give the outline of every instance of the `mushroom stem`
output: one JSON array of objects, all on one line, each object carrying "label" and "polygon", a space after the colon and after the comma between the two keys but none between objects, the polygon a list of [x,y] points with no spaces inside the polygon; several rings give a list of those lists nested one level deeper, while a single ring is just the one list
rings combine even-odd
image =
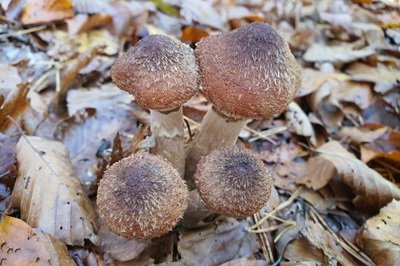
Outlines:
[{"label": "mushroom stem", "polygon": [[182,176],[184,175],[185,165],[185,157],[184,134],[182,107],[177,108],[179,109],[168,112],[161,112],[154,110],[150,110],[150,126],[156,145],[151,149],[151,153],[159,155],[167,159],[178,171]]},{"label": "mushroom stem", "polygon": [[206,114],[200,126],[199,131],[190,145],[187,151],[185,177],[190,190],[194,189],[195,185],[194,186],[193,176],[196,170],[197,165],[201,158],[217,148],[233,146],[235,144],[242,128],[247,124],[247,120],[226,121],[228,120],[213,109],[211,109]]}]

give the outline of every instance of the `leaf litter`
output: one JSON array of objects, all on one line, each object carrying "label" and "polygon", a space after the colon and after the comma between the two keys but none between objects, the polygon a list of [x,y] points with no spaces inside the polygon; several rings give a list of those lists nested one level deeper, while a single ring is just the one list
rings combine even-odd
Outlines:
[{"label": "leaf litter", "polygon": [[[225,1],[104,1],[84,0],[6,1],[1,2],[0,51],[0,195],[1,230],[8,230],[6,234],[0,234],[16,252],[4,254],[4,245],[0,244],[0,261],[12,258],[15,262],[35,260],[27,250],[33,250],[60,265],[69,265],[72,257],[77,264],[94,265],[266,265],[277,263],[284,265],[351,265],[398,265],[398,226],[400,170],[400,108],[399,99],[400,55],[398,51],[400,6],[396,1],[293,1],[261,1],[255,0]],[[124,239],[109,232],[98,219],[92,201],[95,197],[97,184],[104,170],[114,162],[134,152],[152,145],[148,135],[149,114],[136,105],[134,98],[116,88],[110,80],[109,69],[117,56],[147,34],[162,33],[184,41],[193,47],[202,39],[222,31],[228,31],[255,21],[270,23],[289,43],[292,51],[303,68],[303,85],[285,114],[266,121],[253,121],[241,132],[239,144],[256,152],[270,170],[274,180],[274,196],[260,212],[246,219],[222,218],[204,220],[205,227],[193,228],[178,227],[167,237],[147,243]],[[185,104],[186,137],[188,141],[210,106],[201,94]],[[14,235],[40,237],[41,241],[34,245],[23,237],[14,239]]]}]

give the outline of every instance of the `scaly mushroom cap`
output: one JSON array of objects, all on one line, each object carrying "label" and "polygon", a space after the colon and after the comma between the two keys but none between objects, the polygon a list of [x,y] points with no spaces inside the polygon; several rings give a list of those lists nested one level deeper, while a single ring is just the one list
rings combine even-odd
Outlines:
[{"label": "scaly mushroom cap", "polygon": [[301,70],[290,50],[289,46],[271,26],[261,23],[253,23],[230,32],[220,34],[206,38],[199,43],[195,51],[199,63],[202,80],[203,92],[207,98],[221,114],[233,120],[246,119],[266,119],[282,112],[293,98],[301,83]]},{"label": "scaly mushroom cap", "polygon": [[198,91],[199,83],[199,73],[193,50],[187,45],[162,35],[151,35],[140,40],[137,44],[116,60],[115,64],[111,67],[111,77],[118,87],[129,92],[135,96],[137,103],[144,108],[162,111],[174,109],[178,107],[187,101]]},{"label": "scaly mushroom cap", "polygon": [[104,220],[106,224],[114,233],[129,238],[136,238],[142,240],[147,240],[161,236],[171,230],[182,217],[187,206],[188,190],[186,184],[180,177],[179,173],[173,167],[160,157],[146,153],[139,153],[123,159],[116,163],[106,170],[103,177],[100,182],[97,197],[97,204],[100,215]]},{"label": "scaly mushroom cap", "polygon": [[207,207],[214,212],[230,217],[245,217],[253,214],[262,208],[270,196],[272,184],[272,180],[267,169],[261,160],[252,153],[235,147],[229,147],[215,150],[200,160],[195,175],[195,183],[201,197]]}]

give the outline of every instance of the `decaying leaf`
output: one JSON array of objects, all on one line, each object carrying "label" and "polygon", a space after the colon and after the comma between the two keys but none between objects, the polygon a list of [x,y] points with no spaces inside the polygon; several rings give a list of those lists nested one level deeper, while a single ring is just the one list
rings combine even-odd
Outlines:
[{"label": "decaying leaf", "polygon": [[299,178],[295,181],[299,184],[303,184],[308,187],[314,190],[318,190],[327,185],[331,179],[336,173],[335,167],[329,162],[319,157],[313,157],[307,161],[307,163],[302,165],[302,167],[297,167],[295,173]]},{"label": "decaying leaf", "polygon": [[22,80],[18,73],[18,69],[15,67],[8,65],[4,64],[0,64],[0,95],[3,95],[3,97],[7,97],[8,93],[9,93],[13,90],[16,89],[18,84],[22,83]]},{"label": "decaying leaf", "polygon": [[325,256],[321,250],[313,246],[304,238],[300,238],[291,242],[287,247],[283,255],[283,262],[279,265],[286,266],[290,266],[305,265],[303,266],[312,265],[323,265],[325,261]]},{"label": "decaying leaf", "polygon": [[375,83],[375,91],[381,93],[385,93],[394,88],[395,84],[399,85],[400,77],[400,70],[393,68],[380,64],[375,67],[371,66],[361,63],[354,63],[347,68],[346,67],[346,72],[351,76],[353,80],[371,82]]},{"label": "decaying leaf", "polygon": [[11,125],[11,121],[6,116],[11,116],[14,120],[18,120],[27,108],[28,106],[28,102],[26,96],[28,92],[29,88],[26,84],[19,84],[18,88],[9,93],[5,101],[0,107],[0,131],[4,131]]},{"label": "decaying leaf", "polygon": [[37,229],[33,229],[27,224],[21,220],[6,215],[0,222],[0,265],[57,265],[74,266],[75,264],[73,260],[69,256],[65,244],[44,233]]},{"label": "decaying leaf", "polygon": [[377,150],[373,148],[369,147],[365,145],[361,145],[360,151],[361,153],[361,160],[366,163],[367,163],[373,160],[380,159],[387,159],[390,161],[400,163],[400,151],[396,150],[388,151]]},{"label": "decaying leaf", "polygon": [[77,173],[81,183],[87,192],[93,192],[93,188],[97,185],[98,161],[104,151],[109,148],[117,132],[130,132],[136,129],[135,120],[131,117],[130,113],[125,110],[116,108],[112,109],[97,110],[92,108],[86,108],[77,113],[73,116],[59,123],[55,132],[55,138],[63,142],[68,150],[71,157],[71,161]]},{"label": "decaying leaf", "polygon": [[312,62],[321,62],[325,61],[334,62],[340,62],[344,63],[353,61],[362,58],[369,56],[375,53],[374,49],[368,48],[360,49],[358,50],[353,47],[353,45],[345,45],[343,44],[339,46],[327,46],[323,44],[317,43],[312,45],[308,49],[304,55],[304,60]]},{"label": "decaying leaf", "polygon": [[310,138],[310,142],[314,145],[316,145],[316,137],[315,132],[309,119],[307,116],[298,104],[294,102],[292,102],[288,105],[288,109],[286,113],[286,117],[288,121],[288,125],[289,129],[297,134],[303,136],[308,137]]},{"label": "decaying leaf", "polygon": [[121,261],[128,261],[137,258],[144,249],[149,246],[150,242],[146,241],[141,241],[134,239],[127,239],[123,237],[116,235],[109,230],[104,224],[101,224],[98,234],[100,243],[99,245],[102,249],[102,251],[106,253],[116,260]]},{"label": "decaying leaf", "polygon": [[95,243],[97,242],[97,236],[95,235],[96,225],[96,214],[89,200],[82,189],[69,159],[67,149],[62,143],[46,140],[39,137],[22,136],[17,145],[18,177],[12,194],[13,204],[20,209],[21,218],[31,226],[38,228],[69,245],[83,245],[85,238]]},{"label": "decaying leaf", "polygon": [[400,189],[384,178],[377,172],[366,165],[366,164],[359,160],[336,141],[329,141],[317,149],[320,154],[319,156],[324,159],[327,160],[334,165],[338,173],[342,178],[343,182],[353,189],[357,196],[355,197],[353,201],[356,206],[368,211],[377,211],[378,209],[394,199],[400,199]]},{"label": "decaying leaf", "polygon": [[134,97],[130,94],[118,88],[114,83],[108,83],[103,85],[99,88],[95,88],[85,89],[83,88],[79,89],[69,90],[67,96],[67,104],[68,112],[69,116],[72,116],[78,111],[85,108],[94,108],[100,110],[106,108],[118,108],[123,109],[125,105],[133,101]]},{"label": "decaying leaf", "polygon": [[252,260],[244,258],[240,259],[234,260],[233,261],[227,262],[221,265],[222,266],[266,266],[269,264],[265,261],[261,260]]},{"label": "decaying leaf", "polygon": [[245,228],[249,227],[249,224],[245,221],[240,222],[232,218],[226,218],[221,220],[214,226],[200,230],[193,231],[181,232],[178,244],[178,250],[182,257],[182,262],[192,265],[202,265],[206,266],[213,265],[219,265],[237,258],[245,258],[254,259],[254,252],[258,250],[259,248],[255,235],[246,232]]},{"label": "decaying leaf", "polygon": [[72,3],[68,0],[28,0],[23,11],[22,16],[22,22],[25,24],[32,24],[45,23],[70,18],[74,16]]},{"label": "decaying leaf", "polygon": [[360,230],[357,241],[360,245],[376,264],[377,265],[400,265],[400,201],[394,200],[388,204],[388,205],[381,209],[379,214],[367,220]]},{"label": "decaying leaf", "polygon": [[386,133],[388,129],[386,126],[372,125],[370,126],[366,124],[367,125],[365,125],[361,127],[342,127],[338,133],[338,136],[343,139],[351,141],[353,143],[358,143],[356,144],[372,142],[376,140],[382,136]]}]

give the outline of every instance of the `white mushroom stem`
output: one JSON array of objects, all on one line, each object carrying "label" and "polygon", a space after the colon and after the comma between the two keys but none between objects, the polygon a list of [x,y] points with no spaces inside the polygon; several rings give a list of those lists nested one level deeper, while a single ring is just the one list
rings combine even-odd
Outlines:
[{"label": "white mushroom stem", "polygon": [[151,152],[167,159],[179,172],[183,177],[185,169],[185,157],[184,134],[182,107],[177,110],[166,112],[161,112],[153,110],[150,110],[150,128],[155,141],[155,147],[151,148]]},{"label": "white mushroom stem", "polygon": [[217,148],[233,146],[235,144],[242,128],[247,124],[248,120],[227,121],[227,120],[211,108],[206,114],[201,124],[198,132],[188,148],[187,152],[186,161],[185,179],[186,179],[189,189],[193,189],[194,187],[193,176],[196,170],[197,165],[201,158]]}]

